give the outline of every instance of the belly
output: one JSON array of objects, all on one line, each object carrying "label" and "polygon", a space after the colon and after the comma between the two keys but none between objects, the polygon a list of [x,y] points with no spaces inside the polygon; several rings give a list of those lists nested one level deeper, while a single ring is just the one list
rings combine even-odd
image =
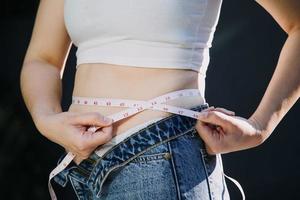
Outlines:
[{"label": "belly", "polygon": [[[77,67],[73,92],[73,96],[95,97],[112,98],[121,98],[139,100],[148,100],[172,91],[195,88],[199,90],[203,97],[182,97],[169,101],[167,104],[184,108],[189,108],[204,103],[205,77],[195,71],[179,69],[153,68],[144,68],[100,63],[95,64],[83,64]],[[171,113],[154,110],[145,110],[114,123],[113,126],[114,135],[118,135],[133,127],[153,119],[171,115]],[[71,104],[68,111],[73,112],[98,112],[103,115],[106,116],[119,112],[128,108],[118,107],[92,106],[87,105]]]}]

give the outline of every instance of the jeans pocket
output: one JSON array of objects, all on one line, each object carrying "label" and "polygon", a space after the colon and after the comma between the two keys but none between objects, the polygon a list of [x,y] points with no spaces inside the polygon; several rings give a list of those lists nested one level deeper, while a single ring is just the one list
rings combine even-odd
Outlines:
[{"label": "jeans pocket", "polygon": [[125,165],[117,168],[112,171],[107,178],[103,185],[101,198],[105,199],[118,200],[125,199],[140,200],[138,199],[150,200],[155,199],[160,200],[171,199],[169,200],[177,199],[176,192],[176,187],[173,176],[170,156],[171,156],[167,148],[167,143],[162,143],[147,150],[135,158]]}]

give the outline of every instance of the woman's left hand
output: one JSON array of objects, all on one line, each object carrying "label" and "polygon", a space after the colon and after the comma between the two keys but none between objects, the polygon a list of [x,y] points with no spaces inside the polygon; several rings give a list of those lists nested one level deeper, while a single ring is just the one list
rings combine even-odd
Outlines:
[{"label": "woman's left hand", "polygon": [[206,148],[208,154],[212,155],[220,153],[227,153],[237,151],[254,147],[260,145],[263,141],[262,133],[262,129],[258,125],[253,119],[247,119],[238,116],[234,116],[234,112],[228,110],[223,108],[213,108],[211,107],[203,111],[202,111],[195,126],[200,137],[204,140]]}]

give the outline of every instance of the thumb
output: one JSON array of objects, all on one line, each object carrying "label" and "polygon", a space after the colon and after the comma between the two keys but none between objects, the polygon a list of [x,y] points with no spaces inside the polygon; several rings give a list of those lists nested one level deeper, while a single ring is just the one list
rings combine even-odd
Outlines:
[{"label": "thumb", "polygon": [[201,138],[205,143],[207,149],[208,151],[208,144],[212,144],[211,143],[213,139],[213,131],[206,123],[199,121],[198,121],[196,125],[196,128],[198,133]]},{"label": "thumb", "polygon": [[93,133],[89,132],[90,136],[88,143],[89,143],[89,146],[97,147],[98,146],[106,143],[110,141],[113,137],[113,127],[111,126],[103,128],[101,131],[91,132]]},{"label": "thumb", "polygon": [[99,127],[108,126],[112,124],[112,120],[111,119],[104,116],[99,113],[95,112],[88,112],[84,113],[80,113],[72,117],[71,122],[74,124],[85,125],[90,126],[94,125]]},{"label": "thumb", "polygon": [[200,112],[197,119],[203,122],[204,122],[216,125],[223,127],[227,127],[226,126],[230,120],[229,117],[231,117],[221,112],[217,111],[203,111],[205,112]]}]

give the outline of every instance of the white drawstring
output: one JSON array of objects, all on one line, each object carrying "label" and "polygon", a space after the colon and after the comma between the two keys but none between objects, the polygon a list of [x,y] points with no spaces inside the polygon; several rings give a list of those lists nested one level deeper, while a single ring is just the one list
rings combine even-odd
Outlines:
[{"label": "white drawstring", "polygon": [[227,176],[224,172],[223,165],[221,157],[221,154],[217,154],[216,156],[219,161],[221,165],[223,175],[231,181],[237,186],[241,193],[242,197],[243,200],[245,200],[245,194],[242,187],[239,182],[231,177]]}]

